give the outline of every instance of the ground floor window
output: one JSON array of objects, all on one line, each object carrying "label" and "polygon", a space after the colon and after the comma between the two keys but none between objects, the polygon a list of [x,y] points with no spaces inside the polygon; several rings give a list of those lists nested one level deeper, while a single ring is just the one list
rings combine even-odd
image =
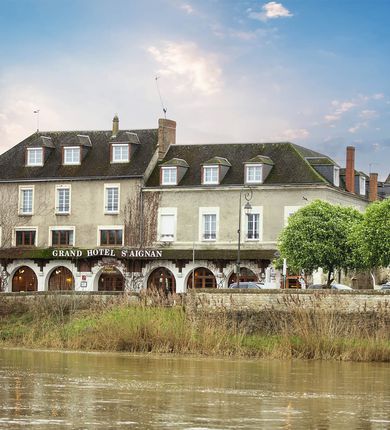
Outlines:
[{"label": "ground floor window", "polygon": [[147,286],[148,289],[156,289],[165,293],[176,293],[176,287],[175,278],[171,271],[166,268],[162,267],[154,270],[151,274],[148,279]]},{"label": "ground floor window", "polygon": [[61,266],[55,269],[51,274],[49,279],[48,290],[51,291],[55,291],[74,290],[74,278],[70,270],[65,267]]},{"label": "ground floor window", "polygon": [[123,243],[123,233],[122,229],[111,229],[109,230],[100,230],[100,244],[101,246],[108,245],[122,245]]},{"label": "ground floor window", "polygon": [[[187,288],[192,288],[194,284],[195,288],[216,288],[217,284],[216,283],[216,278],[210,270],[206,268],[197,268],[194,272],[190,274],[187,284]],[[193,281],[194,278],[194,282]]]},{"label": "ground floor window", "polygon": [[73,241],[73,230],[52,230],[51,235],[52,233],[52,246],[58,246],[56,247],[63,246],[73,246],[74,242]]},{"label": "ground floor window", "polygon": [[21,266],[16,272],[13,277],[12,282],[12,292],[29,291],[37,291],[37,284],[38,286],[37,278],[33,270],[26,266]]},{"label": "ground floor window", "polygon": [[[254,272],[247,268],[243,267],[241,268],[240,269],[240,282],[258,282],[258,278],[255,274]],[[229,286],[231,283],[235,283],[237,279],[236,273],[234,273],[230,276],[228,284]]]},{"label": "ground floor window", "polygon": [[34,246],[35,244],[36,235],[36,231],[34,230],[16,230],[16,246]]},{"label": "ground floor window", "polygon": [[124,277],[119,270],[114,267],[110,266],[105,266],[99,278],[98,285],[98,291],[124,291],[125,283]]}]

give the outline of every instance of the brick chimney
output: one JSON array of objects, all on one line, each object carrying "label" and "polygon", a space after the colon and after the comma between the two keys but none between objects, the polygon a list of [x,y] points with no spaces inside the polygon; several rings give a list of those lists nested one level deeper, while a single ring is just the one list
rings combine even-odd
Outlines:
[{"label": "brick chimney", "polygon": [[117,114],[116,114],[113,119],[112,130],[112,137],[116,137],[119,131],[119,119]]},{"label": "brick chimney", "polygon": [[158,130],[158,140],[159,156],[159,160],[163,159],[170,145],[176,144],[176,122],[172,120],[166,119],[159,119],[158,124],[159,125]]},{"label": "brick chimney", "polygon": [[346,174],[345,172],[346,188],[348,192],[354,193],[355,191],[355,147],[351,146],[346,147]]},{"label": "brick chimney", "polygon": [[378,174],[376,173],[370,173],[369,184],[369,201],[372,202],[378,200]]}]

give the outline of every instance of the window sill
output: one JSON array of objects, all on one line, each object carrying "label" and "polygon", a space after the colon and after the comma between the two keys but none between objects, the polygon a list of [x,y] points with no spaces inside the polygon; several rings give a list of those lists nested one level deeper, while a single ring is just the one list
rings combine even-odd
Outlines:
[{"label": "window sill", "polygon": [[55,212],[55,215],[60,216],[67,216],[71,214],[70,212]]},{"label": "window sill", "polygon": [[104,215],[119,215],[119,211],[111,212],[106,211],[105,210]]},{"label": "window sill", "polygon": [[35,214],[31,213],[20,213],[17,215],[22,216],[32,216]]}]

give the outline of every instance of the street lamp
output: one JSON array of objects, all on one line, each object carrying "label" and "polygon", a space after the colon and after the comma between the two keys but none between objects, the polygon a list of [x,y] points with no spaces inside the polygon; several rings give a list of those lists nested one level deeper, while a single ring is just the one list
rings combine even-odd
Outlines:
[{"label": "street lamp", "polygon": [[241,234],[241,218],[242,206],[241,208],[242,202],[242,193],[244,195],[246,202],[244,209],[246,215],[249,215],[252,209],[250,202],[251,198],[252,200],[253,193],[251,188],[244,188],[240,190],[239,201],[239,223],[237,232],[238,234],[238,242],[237,255],[236,274],[236,278],[237,288],[239,288],[240,282],[240,256]]}]

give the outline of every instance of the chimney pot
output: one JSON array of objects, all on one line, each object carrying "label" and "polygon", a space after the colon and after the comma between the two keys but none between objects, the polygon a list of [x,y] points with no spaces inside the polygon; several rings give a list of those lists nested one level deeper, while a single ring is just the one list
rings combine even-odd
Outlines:
[{"label": "chimney pot", "polygon": [[378,174],[376,173],[370,173],[369,184],[369,201],[372,202],[378,200]]},{"label": "chimney pot", "polygon": [[349,145],[346,149],[346,188],[348,192],[354,193],[355,191],[355,147]]},{"label": "chimney pot", "polygon": [[112,137],[116,137],[119,131],[119,118],[117,114],[116,114],[113,119],[112,130]]},{"label": "chimney pot", "polygon": [[168,150],[170,145],[174,145],[176,142],[176,122],[172,120],[166,119],[161,119],[161,117],[158,121],[158,140],[159,156],[159,160],[163,159]]}]

